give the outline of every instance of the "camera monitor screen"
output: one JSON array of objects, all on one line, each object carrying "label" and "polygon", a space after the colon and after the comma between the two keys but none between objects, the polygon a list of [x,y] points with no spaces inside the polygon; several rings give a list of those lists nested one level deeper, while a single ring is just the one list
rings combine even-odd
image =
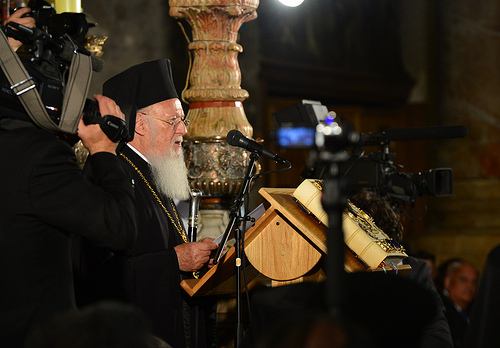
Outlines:
[{"label": "camera monitor screen", "polygon": [[294,148],[309,148],[314,146],[315,142],[315,128],[307,127],[295,127],[293,128],[281,128],[277,129],[277,139],[279,147]]},{"label": "camera monitor screen", "polygon": [[318,101],[302,100],[302,101],[288,107],[280,111],[273,113],[272,116],[275,123],[278,128],[295,127],[315,127],[327,117],[328,113],[328,109]]}]

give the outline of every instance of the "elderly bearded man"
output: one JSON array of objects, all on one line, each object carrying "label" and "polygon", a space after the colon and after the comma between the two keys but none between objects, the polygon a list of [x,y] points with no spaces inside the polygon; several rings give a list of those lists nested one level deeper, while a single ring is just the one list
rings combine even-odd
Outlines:
[{"label": "elderly bearded man", "polygon": [[[103,94],[115,100],[126,116],[130,132],[135,138],[120,149],[119,156],[129,167],[134,178],[136,203],[138,214],[138,236],[135,245],[124,254],[112,252],[98,271],[97,298],[118,298],[137,305],[146,313],[153,325],[153,332],[174,347],[198,347],[215,346],[215,331],[214,304],[211,300],[190,298],[180,287],[180,280],[191,277],[204,266],[210,266],[212,252],[218,247],[210,237],[200,242],[187,243],[183,226],[173,199],[188,200],[190,195],[182,148],[182,140],[187,131],[183,110],[172,80],[170,62],[163,59],[136,65],[108,80],[103,87]],[[97,294],[86,293],[82,296],[93,296]]]}]

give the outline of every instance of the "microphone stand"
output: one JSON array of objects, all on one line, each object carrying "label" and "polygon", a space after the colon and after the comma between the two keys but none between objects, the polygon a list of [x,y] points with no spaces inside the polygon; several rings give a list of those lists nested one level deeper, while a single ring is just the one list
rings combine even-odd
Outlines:
[{"label": "microphone stand", "polygon": [[359,140],[359,134],[355,131],[350,122],[339,117],[335,119],[335,123],[331,123],[333,128],[340,127],[340,132],[323,133],[323,129],[319,127],[317,130],[316,141],[319,142],[322,149],[319,154],[319,161],[326,164],[327,172],[324,180],[323,187],[322,205],[328,217],[327,241],[326,272],[327,276],[326,279],[325,300],[327,308],[329,314],[336,319],[341,318],[345,313],[345,287],[346,273],[344,269],[344,235],[342,227],[342,215],[347,203],[347,197],[341,175],[340,170],[340,163],[347,161],[350,157],[343,149],[350,144],[356,144]]},{"label": "microphone stand", "polygon": [[214,259],[214,264],[218,263],[225,245],[234,226],[236,225],[235,234],[235,245],[236,257],[235,261],[236,271],[236,297],[237,319],[237,323],[234,347],[238,348],[243,340],[244,333],[242,321],[241,304],[241,278],[242,272],[241,268],[242,264],[242,242],[244,238],[240,225],[246,221],[245,214],[242,210],[245,194],[250,191],[251,175],[255,167],[255,163],[258,159],[259,155],[252,152],[250,156],[250,161],[240,193],[230,209],[230,220],[227,227]]},{"label": "microphone stand", "polygon": [[326,288],[326,296],[325,300],[329,314],[335,318],[339,318],[344,315],[342,306],[345,300],[345,288],[344,284],[345,280],[344,259],[344,236],[342,226],[342,217],[343,211],[348,202],[342,186],[339,163],[348,159],[347,154],[339,152],[328,154],[329,160],[328,171],[323,186],[323,194],[322,205],[328,217],[327,244],[328,254],[326,260],[326,270],[327,276],[325,284]]}]

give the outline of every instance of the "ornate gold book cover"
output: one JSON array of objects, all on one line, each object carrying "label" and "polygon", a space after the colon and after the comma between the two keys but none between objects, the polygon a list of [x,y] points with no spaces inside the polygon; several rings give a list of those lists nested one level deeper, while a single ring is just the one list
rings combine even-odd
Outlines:
[{"label": "ornate gold book cover", "polygon": [[[403,259],[408,256],[402,246],[396,241],[392,239],[377,226],[369,215],[348,201],[348,204],[343,213],[342,222],[345,243],[356,255],[361,260],[370,268],[377,268],[384,265],[393,266],[397,266],[401,264]],[[319,180],[305,179],[297,188],[294,192],[293,196],[305,211],[314,216],[322,223],[328,227],[328,218],[327,214],[324,210],[321,202],[322,188],[322,182]]]}]

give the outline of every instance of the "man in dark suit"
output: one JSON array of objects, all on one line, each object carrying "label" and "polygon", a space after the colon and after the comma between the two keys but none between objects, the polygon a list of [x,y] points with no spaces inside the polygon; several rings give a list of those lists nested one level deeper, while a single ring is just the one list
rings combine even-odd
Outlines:
[{"label": "man in dark suit", "polygon": [[440,279],[439,283],[442,287],[440,293],[444,304],[446,308],[446,315],[450,328],[455,348],[460,348],[464,346],[465,335],[469,325],[469,314],[475,295],[479,278],[479,274],[476,268],[469,262],[461,258],[452,258],[442,263],[439,268],[438,273]]},{"label": "man in dark suit", "polygon": [[[84,176],[70,145],[52,133],[35,125],[34,119],[26,113],[9,109],[0,103],[0,280],[0,346],[13,348],[22,347],[26,335],[36,325],[58,313],[76,308],[74,293],[70,251],[72,235],[82,235],[98,245],[115,248],[127,248],[133,243],[136,231],[136,217],[131,180],[115,153],[116,145],[106,136],[98,125],[84,125],[78,112],[71,121],[78,125],[78,135],[90,152],[89,160],[94,168],[93,182]],[[101,96],[96,96],[101,114],[124,117],[119,108],[111,99]],[[14,15],[20,16],[30,9],[24,9]]]},{"label": "man in dark suit", "polygon": [[144,311],[152,323],[153,332],[175,348],[214,346],[215,327],[213,316],[211,325],[206,325],[205,313],[213,314],[211,305],[205,306],[204,299],[189,298],[179,285],[182,279],[190,278],[203,267],[208,265],[213,251],[218,247],[209,237],[200,242],[187,243],[184,229],[173,199],[187,200],[191,196],[183,154],[182,140],[187,131],[183,110],[172,80],[170,63],[166,58],[136,65],[108,80],[103,87],[103,94],[116,100],[125,114],[130,131],[134,133],[134,139],[121,147],[119,156],[131,171],[135,184],[135,195],[138,212],[138,237],[133,247],[122,253],[115,253],[87,277],[86,286],[91,286],[91,290],[82,290],[83,295],[93,295],[81,300],[87,302],[107,298],[118,298],[138,306]]}]

